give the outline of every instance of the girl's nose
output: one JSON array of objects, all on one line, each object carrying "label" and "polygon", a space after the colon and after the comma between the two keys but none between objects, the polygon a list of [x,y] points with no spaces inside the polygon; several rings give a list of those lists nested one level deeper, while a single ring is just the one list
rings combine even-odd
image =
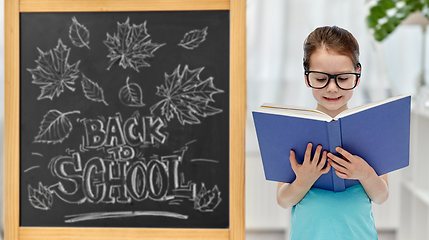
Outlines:
[{"label": "girl's nose", "polygon": [[329,84],[328,82],[327,88],[326,86],[328,92],[338,92],[339,89],[338,86],[337,86],[334,78],[330,78],[332,79],[329,79]]}]

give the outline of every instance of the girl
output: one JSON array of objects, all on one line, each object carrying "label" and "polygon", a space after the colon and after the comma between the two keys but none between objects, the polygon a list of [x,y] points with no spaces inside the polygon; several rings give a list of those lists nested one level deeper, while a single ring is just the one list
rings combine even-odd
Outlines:
[{"label": "girl", "polygon": [[[371,201],[380,204],[387,200],[389,192],[387,175],[378,176],[371,166],[367,164],[365,160],[339,147],[335,148],[343,159],[325,151],[321,152],[322,146],[317,146],[312,157],[312,144],[308,143],[303,163],[298,165],[294,151],[291,150],[289,159],[296,178],[292,183],[278,183],[277,196],[277,203],[284,208],[292,207],[291,216],[290,240],[305,239],[317,240],[322,239],[362,239],[369,240],[378,239],[371,208]],[[353,35],[344,29],[335,26],[317,28],[308,36],[304,43],[304,76],[306,85],[312,89],[313,96],[317,102],[317,109],[333,117],[347,109],[347,103],[353,95],[353,88],[359,85],[361,68],[359,61],[359,46]],[[349,179],[357,179],[361,183],[348,188],[342,192],[334,192],[311,187],[321,175],[327,173],[332,169],[340,178]]]}]

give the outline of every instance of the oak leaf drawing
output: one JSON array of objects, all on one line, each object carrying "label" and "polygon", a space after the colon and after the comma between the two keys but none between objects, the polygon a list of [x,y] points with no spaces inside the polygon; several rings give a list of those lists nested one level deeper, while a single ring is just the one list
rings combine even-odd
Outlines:
[{"label": "oak leaf drawing", "polygon": [[207,31],[208,27],[203,28],[205,29],[199,30],[193,30],[189,32],[186,33],[181,41],[178,45],[191,50],[197,47],[204,41],[205,41],[207,35]]},{"label": "oak leaf drawing", "polygon": [[57,110],[49,110],[45,115],[39,127],[39,133],[35,138],[34,142],[47,143],[51,143],[53,144],[60,143],[69,136],[70,132],[71,132],[73,127],[70,120],[68,119],[66,115],[77,113],[80,113],[80,111],[75,111],[63,113]]},{"label": "oak leaf drawing", "polygon": [[43,186],[41,182],[39,182],[39,188],[32,188],[29,184],[28,187],[28,193],[30,204],[34,207],[38,209],[44,210],[48,210],[52,207],[53,203],[53,198],[52,194],[48,188],[48,187]]},{"label": "oak leaf drawing", "polygon": [[190,70],[186,64],[184,71],[180,73],[180,64],[171,75],[165,74],[165,85],[157,86],[157,95],[165,98],[154,105],[150,109],[152,114],[164,116],[167,121],[169,121],[176,116],[178,120],[182,125],[189,124],[198,124],[201,122],[198,116],[205,117],[223,112],[222,110],[208,105],[210,102],[214,102],[212,95],[223,92],[223,90],[216,88],[213,83],[213,76],[201,81],[200,76],[199,76],[205,67]]},{"label": "oak leaf drawing", "polygon": [[202,212],[212,212],[220,203],[222,199],[220,197],[220,192],[217,186],[217,185],[211,190],[206,190],[204,183],[202,183],[202,186],[194,201],[194,209],[198,210]]},{"label": "oak leaf drawing", "polygon": [[83,74],[82,73],[82,78],[81,82],[84,93],[86,98],[93,101],[105,103],[104,104],[107,106],[108,106],[104,98],[104,93],[102,88],[95,82],[94,82],[88,78]]},{"label": "oak leaf drawing", "polygon": [[146,21],[139,25],[134,24],[131,26],[128,18],[125,23],[117,23],[117,33],[114,33],[112,37],[108,32],[107,35],[107,40],[103,41],[109,50],[108,58],[110,58],[108,69],[109,70],[113,64],[119,61],[119,65],[125,69],[128,67],[135,69],[138,73],[140,67],[148,67],[151,65],[145,61],[146,58],[153,57],[156,50],[165,44],[152,43],[146,27]]},{"label": "oak leaf drawing", "polygon": [[65,87],[72,91],[76,90],[73,86],[78,76],[79,71],[78,69],[79,61],[71,65],[68,62],[70,50],[67,46],[62,43],[61,39],[59,39],[56,48],[50,50],[46,52],[44,52],[38,48],[39,54],[40,55],[35,62],[39,65],[34,69],[26,69],[32,74],[33,84],[40,85],[41,93],[37,99],[40,100],[46,98],[53,99],[54,96],[59,96],[63,92]]},{"label": "oak leaf drawing", "polygon": [[83,25],[79,23],[75,17],[73,17],[72,20],[72,24],[69,29],[69,37],[73,44],[78,47],[86,47],[90,50],[89,43],[89,36],[90,34],[88,29]]}]

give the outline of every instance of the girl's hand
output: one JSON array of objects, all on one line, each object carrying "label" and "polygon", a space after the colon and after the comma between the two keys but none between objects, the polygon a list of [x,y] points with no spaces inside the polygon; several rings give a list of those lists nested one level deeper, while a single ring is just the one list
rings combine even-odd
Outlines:
[{"label": "girl's hand", "polygon": [[292,168],[295,173],[296,177],[295,181],[296,181],[304,186],[311,187],[318,178],[323,174],[328,173],[331,167],[331,163],[328,163],[326,168],[324,168],[327,158],[327,151],[324,151],[319,162],[319,160],[322,147],[320,144],[316,149],[313,159],[311,159],[312,143],[308,143],[304,158],[303,164],[299,164],[296,159],[295,152],[291,149],[289,159],[291,163]]},{"label": "girl's hand", "polygon": [[353,155],[345,150],[337,146],[336,151],[342,155],[345,159],[338,157],[331,153],[328,153],[328,161],[335,169],[337,174],[340,178],[347,179],[352,179],[361,180],[366,179],[375,174],[374,169],[363,159],[357,155]]}]

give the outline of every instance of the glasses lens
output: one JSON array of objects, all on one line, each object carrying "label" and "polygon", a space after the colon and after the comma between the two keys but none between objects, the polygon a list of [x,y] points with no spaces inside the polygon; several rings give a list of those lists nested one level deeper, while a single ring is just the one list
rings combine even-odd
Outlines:
[{"label": "glasses lens", "polygon": [[357,76],[354,74],[342,74],[337,76],[337,84],[338,84],[340,88],[345,89],[351,89],[355,87],[357,79]]},{"label": "glasses lens", "polygon": [[328,75],[322,73],[312,72],[308,74],[308,77],[310,86],[316,88],[320,88],[324,87],[327,83],[329,79]]}]

